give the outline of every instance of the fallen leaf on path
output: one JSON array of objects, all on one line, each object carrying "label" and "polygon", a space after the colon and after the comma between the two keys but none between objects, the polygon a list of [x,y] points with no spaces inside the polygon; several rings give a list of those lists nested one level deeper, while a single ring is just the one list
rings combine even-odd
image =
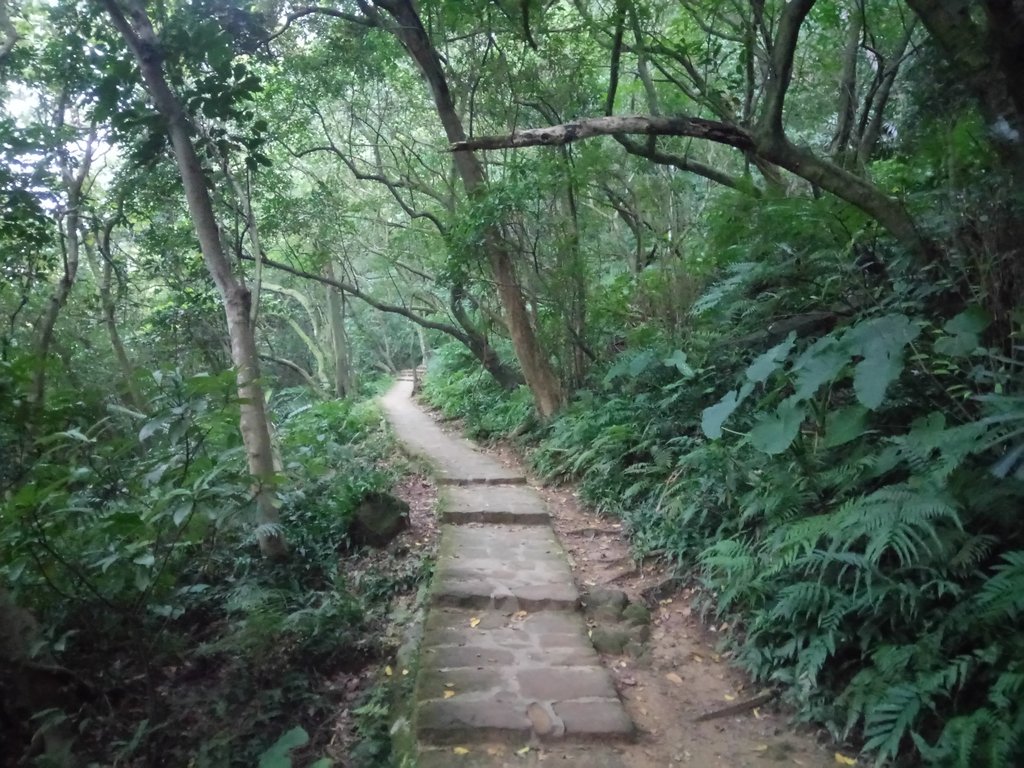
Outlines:
[{"label": "fallen leaf on path", "polygon": [[696,654],[693,654],[692,658],[695,662],[699,663],[703,663],[703,659],[700,655]]},{"label": "fallen leaf on path", "polygon": [[516,755],[521,756],[526,756],[530,751],[530,747],[531,746],[527,745],[516,751]]},{"label": "fallen leaf on path", "polygon": [[853,766],[857,764],[857,759],[849,757],[837,751],[834,755],[835,762],[839,764],[844,765]]},{"label": "fallen leaf on path", "polygon": [[470,754],[470,750],[468,748],[461,746],[457,746],[452,749],[454,754],[459,755],[466,755]]},{"label": "fallen leaf on path", "polygon": [[454,688],[454,683],[448,682],[449,683],[445,683],[444,686],[446,688]]},{"label": "fallen leaf on path", "polygon": [[469,626],[472,628],[476,628],[480,624],[481,620],[479,617],[472,617],[469,622]]},{"label": "fallen leaf on path", "polygon": [[760,709],[755,707],[752,711],[753,715],[754,715],[755,719],[761,719],[762,717],[761,712],[760,714]]},{"label": "fallen leaf on path", "polygon": [[768,745],[766,744],[760,744],[756,746],[755,746],[753,751],[758,752],[764,752],[768,750]]},{"label": "fallen leaf on path", "polygon": [[393,675],[393,670],[391,666],[387,665],[384,669],[384,674],[389,677]]},{"label": "fallen leaf on path", "polygon": [[520,610],[515,612],[512,616],[512,620],[519,621],[523,620],[528,616],[528,612],[524,610]]},{"label": "fallen leaf on path", "polygon": [[683,683],[683,679],[677,674],[673,672],[670,672],[665,675],[666,679],[678,685]]},{"label": "fallen leaf on path", "polygon": [[443,693],[443,697],[444,699],[448,699],[453,697],[457,694],[454,690],[445,690]]}]

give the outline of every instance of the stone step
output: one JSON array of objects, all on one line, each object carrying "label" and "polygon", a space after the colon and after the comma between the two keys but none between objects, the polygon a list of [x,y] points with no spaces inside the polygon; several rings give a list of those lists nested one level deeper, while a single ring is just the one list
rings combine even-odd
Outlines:
[{"label": "stone step", "polygon": [[441,605],[519,610],[536,610],[544,608],[574,609],[578,606],[579,596],[563,550],[552,529],[546,526],[516,526],[489,524],[443,525],[432,595],[433,603]]},{"label": "stone step", "polygon": [[550,517],[545,504],[537,493],[522,485],[495,484],[491,485],[457,486],[451,485],[442,493],[441,510],[442,522],[451,524],[486,523],[529,525],[549,524]]},{"label": "stone step", "polygon": [[421,744],[476,743],[493,740],[520,743],[533,739],[556,740],[628,740],[635,737],[634,727],[617,696],[610,674],[602,665],[588,638],[582,617],[577,612],[545,611],[471,610],[447,607],[432,607],[425,626],[416,685],[415,730]]},{"label": "stone step", "polygon": [[550,768],[554,766],[569,768],[584,766],[588,768],[627,768],[620,752],[622,745],[583,743],[546,743],[540,748],[528,747],[526,751],[519,745],[496,743],[473,743],[470,747],[462,746],[455,748],[448,746],[421,748],[417,758],[417,768]]}]

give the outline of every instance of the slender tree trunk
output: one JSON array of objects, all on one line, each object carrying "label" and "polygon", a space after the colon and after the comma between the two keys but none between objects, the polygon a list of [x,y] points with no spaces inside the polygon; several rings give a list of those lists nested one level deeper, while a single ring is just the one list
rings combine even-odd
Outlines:
[{"label": "slender tree trunk", "polygon": [[862,16],[860,10],[853,10],[849,13],[847,36],[843,52],[842,70],[839,85],[839,96],[837,108],[837,130],[830,146],[830,155],[839,165],[844,165],[854,125],[857,87],[857,68],[862,26]]},{"label": "slender tree trunk", "polygon": [[[45,401],[47,365],[51,350],[56,323],[61,309],[65,306],[77,277],[80,260],[80,233],[82,188],[90,170],[93,152],[94,132],[88,138],[83,159],[77,171],[73,172],[66,157],[61,160],[61,174],[67,195],[67,207],[62,229],[62,249],[63,273],[50,298],[40,325],[39,339],[36,350],[36,368],[34,373],[32,391],[32,402],[37,413],[41,411]],[[57,120],[62,126],[64,119],[63,105]]]},{"label": "slender tree trunk", "polygon": [[416,326],[416,330],[419,344],[421,365],[426,366],[429,362],[429,358],[430,350],[427,344],[426,335],[424,329],[420,326]]},{"label": "slender tree trunk", "polygon": [[890,100],[891,92],[917,24],[916,17],[911,20],[882,75],[877,91],[871,101],[865,104],[865,110],[860,121],[865,125],[860,132],[857,144],[856,165],[861,168],[870,160],[881,134],[886,109]]},{"label": "slender tree trunk", "polygon": [[87,238],[83,237],[83,246],[90,269],[97,283],[97,291],[100,301],[102,316],[115,358],[121,371],[128,400],[137,411],[146,412],[147,405],[140,392],[135,377],[135,368],[128,355],[123,343],[116,319],[116,305],[111,292],[112,275],[113,269],[109,244],[110,232],[110,224],[97,233],[97,247],[103,260],[102,266]]},{"label": "slender tree trunk", "polygon": [[161,53],[155,32],[144,9],[134,4],[123,8],[116,0],[102,0],[115,26],[125,39],[137,62],[153,102],[165,122],[184,189],[189,211],[206,265],[218,289],[224,306],[233,363],[236,369],[238,395],[240,400],[240,429],[247,454],[258,518],[257,535],[262,553],[271,557],[285,557],[287,547],[280,524],[272,445],[264,395],[259,379],[259,360],[251,317],[252,303],[250,291],[232,272],[230,263],[223,250],[206,176],[192,140],[193,131],[189,120],[165,78]]},{"label": "slender tree trunk", "polygon": [[[564,398],[562,387],[542,349],[531,322],[511,254],[497,227],[491,223],[484,231],[484,244],[505,316],[506,324],[526,381],[534,396],[535,405],[542,418],[549,418],[561,408]],[[449,141],[453,143],[466,141],[466,134],[452,98],[439,58],[410,0],[378,0],[376,5],[389,13],[396,23],[390,28],[406,48],[419,67],[430,89],[438,115]],[[467,193],[472,199],[486,194],[486,175],[482,164],[474,152],[467,150],[454,151],[454,163]]]},{"label": "slender tree trunk", "polygon": [[[346,303],[344,294],[332,284],[325,284],[326,299],[328,311],[328,318],[334,365],[334,390],[337,398],[351,397],[355,390],[350,361],[347,334],[345,326]],[[333,260],[329,260],[324,268],[325,277],[331,280],[335,279]]]}]

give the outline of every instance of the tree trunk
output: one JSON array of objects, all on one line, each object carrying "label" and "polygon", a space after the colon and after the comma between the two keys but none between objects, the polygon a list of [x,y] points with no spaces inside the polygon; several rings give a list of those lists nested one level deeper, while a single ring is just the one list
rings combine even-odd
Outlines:
[{"label": "tree trunk", "polygon": [[[60,163],[61,176],[67,193],[67,207],[62,235],[62,249],[63,273],[50,298],[40,326],[39,339],[36,350],[36,363],[31,398],[36,414],[43,409],[45,399],[47,364],[53,341],[54,332],[59,313],[66,303],[76,279],[80,260],[80,235],[82,188],[90,170],[95,136],[95,131],[87,139],[83,160],[74,173],[67,158],[62,156]],[[64,116],[63,107],[57,121],[63,126]]]},{"label": "tree trunk", "polygon": [[[348,340],[345,325],[346,302],[344,294],[332,284],[325,284],[326,299],[328,311],[328,318],[334,365],[334,388],[337,398],[352,397],[355,389],[350,361]],[[334,281],[335,277],[333,261],[329,260],[324,268],[325,277]]]},{"label": "tree trunk", "polygon": [[842,70],[839,85],[839,96],[837,108],[837,130],[829,149],[831,157],[840,165],[844,165],[854,125],[857,87],[857,68],[862,26],[862,17],[860,9],[849,12],[849,27],[843,53]]},{"label": "tree trunk", "polygon": [[[534,397],[536,409],[542,418],[549,418],[561,408],[564,398],[562,387],[540,345],[531,322],[511,254],[497,227],[491,223],[484,231],[484,244],[505,316],[505,321],[526,381]],[[417,13],[409,0],[378,0],[376,5],[387,11],[397,23],[390,28],[406,48],[419,67],[430,89],[438,115],[449,141],[454,144],[466,140],[466,134],[452,98],[439,57],[430,40]],[[479,198],[486,193],[486,175],[482,164],[473,151],[454,151],[454,163],[469,198]]]},{"label": "tree trunk", "polygon": [[990,137],[1005,162],[1018,177],[1024,169],[1024,81],[1020,69],[1024,55],[1021,51],[1021,36],[1024,32],[1024,12],[1015,0],[984,0],[980,2],[986,14],[987,29],[982,29],[971,17],[972,4],[956,0],[907,0],[907,4],[919,17],[927,30],[977,99],[980,110],[990,130]]},{"label": "tree trunk", "polygon": [[109,243],[111,224],[107,224],[97,235],[97,247],[103,259],[102,267],[87,239],[83,236],[83,245],[90,268],[97,283],[97,291],[100,301],[102,316],[115,357],[121,370],[128,399],[133,408],[143,413],[147,411],[147,405],[140,392],[135,377],[135,369],[126,351],[118,328],[116,316],[116,306],[111,292],[112,273],[113,269]]},{"label": "tree trunk", "polygon": [[865,104],[861,121],[863,125],[857,142],[856,167],[863,167],[870,160],[879,139],[892,89],[911,41],[917,22],[916,17],[911,20],[891,57],[891,61],[885,68],[876,92],[871,100]]},{"label": "tree trunk", "polygon": [[162,57],[154,30],[144,8],[133,4],[124,9],[114,0],[102,0],[115,26],[123,36],[137,61],[154,105],[165,121],[184,189],[189,211],[204,260],[221,296],[226,318],[232,358],[236,370],[237,390],[240,402],[240,429],[247,455],[258,519],[257,536],[261,551],[268,557],[285,557],[287,547],[280,524],[272,445],[264,395],[259,379],[260,373],[258,354],[251,319],[252,300],[249,289],[232,274],[231,265],[223,250],[206,176],[192,140],[190,121],[165,79]]}]

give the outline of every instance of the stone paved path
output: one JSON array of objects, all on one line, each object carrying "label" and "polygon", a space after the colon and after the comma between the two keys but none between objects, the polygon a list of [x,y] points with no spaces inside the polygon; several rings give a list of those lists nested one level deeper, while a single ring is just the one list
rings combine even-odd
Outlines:
[{"label": "stone paved path", "polygon": [[[398,437],[408,451],[429,461],[444,489],[441,501],[442,527],[440,548],[421,648],[413,720],[420,751],[420,767],[457,765],[488,766],[506,765],[494,746],[474,751],[472,746],[504,742],[515,746],[557,743],[565,745],[564,765],[579,764],[594,768],[618,765],[613,752],[579,751],[578,744],[632,740],[635,729],[590,641],[578,606],[579,598],[565,554],[552,529],[543,501],[525,485],[524,475],[503,466],[468,441],[449,436],[411,400],[412,380],[400,380],[380,401]],[[533,762],[519,759],[518,766]]]}]

